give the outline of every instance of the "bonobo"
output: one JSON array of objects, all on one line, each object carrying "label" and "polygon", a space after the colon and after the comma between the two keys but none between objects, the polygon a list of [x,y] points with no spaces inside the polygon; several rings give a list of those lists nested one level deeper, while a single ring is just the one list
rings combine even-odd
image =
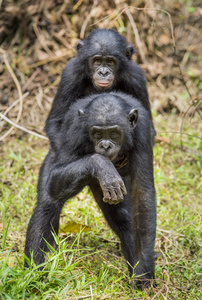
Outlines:
[{"label": "bonobo", "polygon": [[50,140],[51,148],[55,151],[57,150],[60,139],[60,131],[64,118],[64,116],[72,103],[79,99],[92,94],[110,91],[118,91],[127,93],[138,99],[146,109],[151,123],[151,132],[152,140],[154,139],[155,133],[154,127],[152,121],[150,106],[145,79],[142,70],[131,59],[134,52],[133,46],[128,44],[125,39],[116,31],[104,29],[96,29],[85,39],[77,45],[77,56],[70,60],[63,72],[57,93],[53,102],[52,108],[47,120],[45,129]]},{"label": "bonobo", "polygon": [[139,101],[132,97],[123,93],[116,93],[112,92],[98,95],[91,95],[74,103],[66,114],[61,129],[59,149],[56,153],[51,149],[44,162],[40,171],[38,187],[38,201],[28,227],[25,250],[25,254],[30,258],[30,252],[33,252],[33,257],[36,264],[44,262],[44,254],[48,249],[45,241],[54,246],[53,230],[58,234],[59,219],[60,213],[65,201],[80,192],[86,185],[90,186],[95,199],[111,228],[120,238],[123,253],[128,264],[130,275],[135,274],[134,282],[141,290],[145,286],[149,286],[154,278],[154,264],[153,259],[156,228],[156,215],[155,192],[153,174],[153,154],[150,130],[151,124],[147,111]]}]

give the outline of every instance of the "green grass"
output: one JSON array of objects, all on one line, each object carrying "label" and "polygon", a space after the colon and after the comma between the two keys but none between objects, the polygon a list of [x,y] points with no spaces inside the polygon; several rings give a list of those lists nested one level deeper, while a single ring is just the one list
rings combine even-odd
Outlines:
[{"label": "green grass", "polygon": [[[119,240],[108,227],[102,215],[87,188],[80,194],[66,204],[62,212],[60,222],[63,226],[68,222],[79,224],[90,226],[90,231],[76,233],[72,231],[60,234],[58,239],[59,249],[50,256],[50,260],[45,263],[44,271],[38,271],[32,261],[33,269],[24,270],[23,265],[24,256],[23,251],[27,224],[31,216],[36,200],[36,187],[39,168],[48,149],[47,144],[34,137],[21,140],[10,138],[7,143],[1,144],[0,179],[1,214],[0,219],[0,299],[121,299],[166,299],[201,299],[201,255],[200,251],[201,241],[201,163],[198,157],[174,148],[165,144],[156,144],[154,148],[154,159],[155,179],[157,194],[158,225],[156,243],[156,251],[162,253],[156,263],[157,289],[141,292],[137,291],[133,292],[129,284],[127,266],[121,253]],[[156,126],[161,136],[170,137],[173,144],[180,145],[179,134],[174,132],[179,131],[179,120],[176,115],[166,116],[155,116]],[[197,120],[192,119],[190,123],[186,120],[183,130],[188,135],[183,135],[183,141],[186,146],[199,151],[201,142],[198,138],[200,130]]]}]

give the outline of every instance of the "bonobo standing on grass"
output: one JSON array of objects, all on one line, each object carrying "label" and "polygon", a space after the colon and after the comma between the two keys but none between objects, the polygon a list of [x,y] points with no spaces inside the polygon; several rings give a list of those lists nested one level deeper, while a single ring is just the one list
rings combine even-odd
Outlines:
[{"label": "bonobo standing on grass", "polygon": [[148,117],[151,122],[151,135],[153,141],[155,134],[154,126],[153,126],[150,107],[145,79],[142,70],[131,59],[134,52],[133,46],[128,44],[125,39],[116,31],[104,29],[96,29],[89,36],[77,45],[77,56],[70,60],[63,72],[57,93],[53,102],[52,108],[48,117],[46,124],[46,133],[50,140],[51,148],[55,151],[57,150],[60,139],[59,133],[64,119],[64,116],[72,103],[79,99],[94,93],[100,93],[108,91],[118,91],[127,93],[138,99],[146,109],[148,113]]},{"label": "bonobo standing on grass", "polygon": [[48,249],[45,240],[54,247],[53,231],[58,232],[60,212],[67,199],[71,198],[81,191],[85,186],[89,185],[98,204],[111,228],[120,238],[123,253],[128,264],[130,275],[135,274],[134,282],[141,290],[145,286],[149,286],[154,278],[154,264],[153,260],[156,229],[156,215],[155,192],[153,174],[153,154],[151,136],[151,123],[147,111],[137,99],[122,93],[104,93],[100,95],[93,95],[77,101],[66,114],[61,129],[60,140],[58,140],[59,151],[50,150],[41,168],[38,185],[38,201],[28,227],[25,250],[25,254],[30,258],[30,252],[33,252],[33,257],[36,264],[44,262],[44,254]]}]

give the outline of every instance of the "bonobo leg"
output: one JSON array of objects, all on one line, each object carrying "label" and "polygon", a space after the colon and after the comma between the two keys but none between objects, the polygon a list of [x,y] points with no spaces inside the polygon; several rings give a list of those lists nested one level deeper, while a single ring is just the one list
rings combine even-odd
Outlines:
[{"label": "bonobo leg", "polygon": [[138,287],[142,289],[146,286],[150,286],[153,278],[154,280],[154,250],[156,231],[156,213],[155,192],[153,175],[152,149],[144,153],[143,149],[140,154],[137,148],[132,155],[131,162],[132,160],[131,173],[131,200],[133,221],[135,237],[135,263],[137,265],[134,271],[135,275],[139,277],[135,279],[135,283]]},{"label": "bonobo leg", "polygon": [[155,193],[153,179],[153,173],[152,160],[151,158],[147,160],[147,156],[144,157],[144,166],[149,168],[142,169],[142,165],[140,165],[141,159],[135,152],[136,158],[132,158],[133,164],[131,168],[132,174],[131,179],[127,177],[123,179],[128,193],[124,198],[122,203],[111,205],[102,201],[102,192],[99,186],[90,186],[95,198],[112,230],[120,237],[123,254],[128,264],[130,276],[134,275],[134,284],[140,289],[150,286],[154,277],[154,248],[156,229],[156,216]]},{"label": "bonobo leg", "polygon": [[[26,238],[25,251],[26,256],[29,258],[31,257],[31,252],[33,252],[34,261],[36,265],[41,264],[44,260],[44,255],[43,251],[47,252],[48,248],[45,240],[54,247],[55,242],[52,233],[54,231],[58,233],[59,222],[59,218],[62,207],[63,207],[64,201],[55,200],[53,201],[50,197],[47,192],[47,178],[50,172],[51,165],[54,158],[54,155],[52,151],[50,151],[47,156],[41,168],[39,176],[38,187],[38,201],[35,209],[28,226]],[[26,261],[25,262],[25,267],[29,267]]]},{"label": "bonobo leg", "polygon": [[[124,201],[118,204],[110,204],[103,202],[103,195],[101,190],[98,183],[98,185],[90,185],[90,187],[96,200],[104,215],[109,225],[112,229],[118,236],[120,238],[122,250],[125,258],[128,264],[129,273],[132,277],[135,261],[135,248],[134,235],[132,219],[131,210],[131,206],[130,202],[129,195],[124,196]],[[126,180],[124,180],[127,189],[128,188]]]}]

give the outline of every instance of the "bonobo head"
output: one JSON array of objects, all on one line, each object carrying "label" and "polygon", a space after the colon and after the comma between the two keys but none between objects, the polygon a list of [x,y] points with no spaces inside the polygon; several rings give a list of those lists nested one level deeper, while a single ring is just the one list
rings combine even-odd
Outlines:
[{"label": "bonobo head", "polygon": [[88,130],[90,139],[93,143],[95,152],[108,157],[111,161],[115,161],[117,157],[130,149],[130,145],[132,140],[131,133],[132,129],[135,128],[137,122],[138,116],[138,110],[134,108],[129,107],[125,109],[126,104],[121,98],[116,95],[108,94],[102,94],[94,98],[85,109],[85,111],[79,109],[79,115],[86,119],[86,123],[88,126]]},{"label": "bonobo head", "polygon": [[78,55],[87,58],[88,72],[90,76],[94,86],[99,90],[108,90],[112,88],[117,80],[117,76],[121,63],[131,59],[134,49],[132,45],[128,45],[124,37],[122,37],[119,33],[112,30],[102,29],[97,29],[92,32],[88,37],[88,38],[78,44],[77,47]]},{"label": "bonobo head", "polygon": [[96,152],[107,157],[112,161],[115,160],[118,155],[124,140],[124,133],[120,126],[116,125],[112,125],[114,126],[92,126],[90,133],[91,140],[93,141],[95,149],[95,153]]}]

